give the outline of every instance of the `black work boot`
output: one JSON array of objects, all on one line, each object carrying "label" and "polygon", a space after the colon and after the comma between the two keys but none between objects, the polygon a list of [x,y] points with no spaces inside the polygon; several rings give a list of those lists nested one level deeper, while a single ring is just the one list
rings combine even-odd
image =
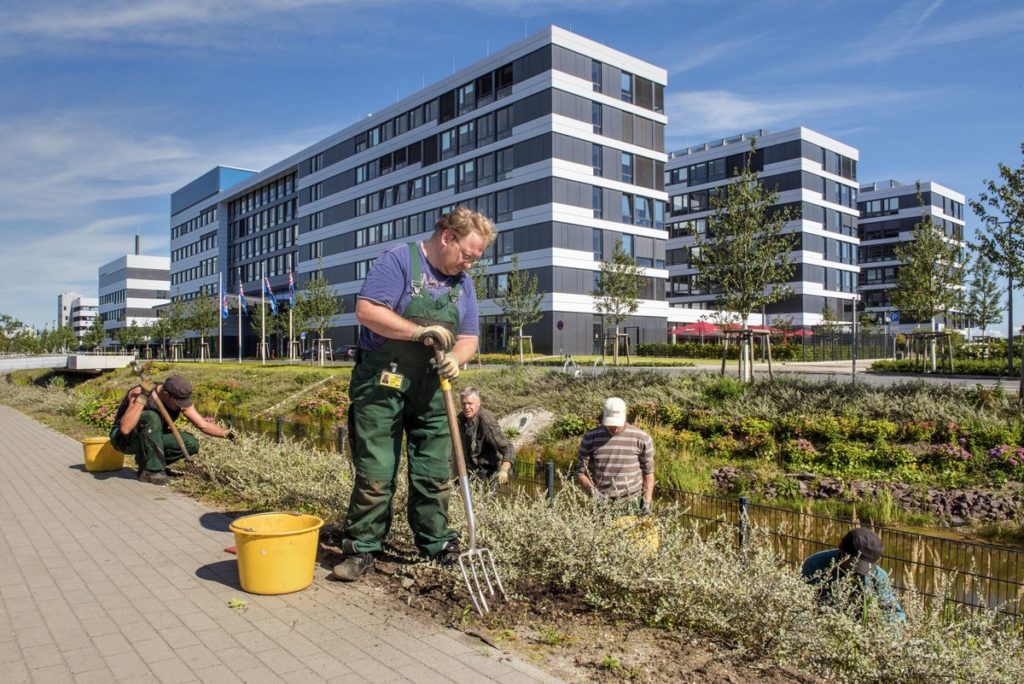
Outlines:
[{"label": "black work boot", "polygon": [[449,567],[458,563],[459,556],[461,552],[459,540],[455,539],[447,542],[440,552],[435,556],[434,560],[442,567]]},{"label": "black work boot", "polygon": [[373,569],[375,561],[373,554],[368,552],[355,552],[347,555],[339,565],[334,566],[331,578],[343,581],[354,581],[358,579],[368,572]]},{"label": "black work boot", "polygon": [[167,485],[170,482],[171,478],[162,471],[155,471],[143,470],[140,474],[139,481],[161,486]]}]

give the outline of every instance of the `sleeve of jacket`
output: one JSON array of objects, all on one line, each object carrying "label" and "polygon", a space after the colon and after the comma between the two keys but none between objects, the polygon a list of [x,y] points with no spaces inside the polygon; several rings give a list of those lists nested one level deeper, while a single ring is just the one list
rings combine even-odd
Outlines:
[{"label": "sleeve of jacket", "polygon": [[481,410],[481,415],[485,432],[485,438],[493,444],[497,453],[501,454],[501,460],[512,463],[515,463],[515,452],[514,448],[502,430],[500,425],[494,415],[489,412],[485,413]]}]

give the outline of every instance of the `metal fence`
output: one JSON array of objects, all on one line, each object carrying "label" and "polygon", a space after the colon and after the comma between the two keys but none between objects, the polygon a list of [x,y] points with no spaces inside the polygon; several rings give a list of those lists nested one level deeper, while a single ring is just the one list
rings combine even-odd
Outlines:
[{"label": "metal fence", "polygon": [[[880,535],[884,549],[881,565],[890,576],[897,591],[913,589],[930,600],[946,600],[967,608],[993,608],[1015,620],[1024,620],[1024,550],[911,532],[818,514],[753,503],[747,498],[727,498],[657,487],[655,501],[677,503],[684,521],[707,526],[727,526],[736,530],[736,544],[748,544],[750,530],[755,528],[765,534],[775,553],[787,564],[799,566],[807,556],[820,551],[836,548],[843,535],[853,527],[869,526]],[[556,476],[555,464],[550,463],[516,463],[516,486],[552,499],[565,480]],[[943,577],[950,582],[944,592]]]},{"label": "metal fence", "polygon": [[[982,607],[994,608],[1015,620],[1024,620],[1024,550],[916,533],[869,524],[883,540],[884,552],[881,565],[889,574],[897,591],[914,590],[932,600],[943,599],[971,609]],[[735,529],[737,544],[746,544],[754,527],[767,536],[776,554],[789,565],[799,565],[808,556],[819,551],[836,548],[843,535],[862,522],[750,502],[746,497],[727,498],[667,488],[655,488],[656,501],[677,504],[684,521],[707,526],[727,526]],[[270,420],[222,416],[232,425],[273,435],[278,442],[286,438],[305,440],[325,450],[333,450],[344,456],[347,452],[347,432],[344,427],[324,422],[317,425],[285,422],[281,417]],[[515,463],[510,491],[519,491],[552,499],[571,475],[568,471],[559,472],[554,462],[520,462]],[[943,594],[941,584],[943,576],[952,576],[951,584]]]}]

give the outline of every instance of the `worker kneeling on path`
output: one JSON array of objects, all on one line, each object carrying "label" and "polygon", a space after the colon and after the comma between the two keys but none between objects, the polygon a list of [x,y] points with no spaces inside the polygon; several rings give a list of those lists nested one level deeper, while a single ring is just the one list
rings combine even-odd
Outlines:
[{"label": "worker kneeling on path", "polygon": [[[155,385],[147,380],[127,392],[116,413],[109,439],[116,450],[135,456],[140,481],[163,486],[169,482],[170,476],[167,466],[185,457],[177,443],[170,428],[160,415],[153,397],[155,392],[172,420],[176,420],[182,414],[198,429],[207,435],[234,440],[234,434],[203,418],[193,406],[191,382],[179,375],[174,375]],[[191,433],[181,431],[180,435],[189,455],[195,455],[199,449],[198,441]]]},{"label": "worker kneeling on path", "polygon": [[[366,276],[354,310],[361,326],[356,364],[350,382],[349,432],[356,476],[348,510],[342,547],[346,557],[333,570],[333,578],[351,582],[371,570],[392,522],[392,499],[398,474],[401,446],[405,435],[409,487],[407,516],[419,554],[445,565],[458,561],[458,533],[448,527],[452,444],[440,378],[453,379],[476,352],[479,332],[477,301],[469,270],[496,237],[490,219],[467,208],[460,207],[440,218],[430,239],[405,243],[382,253]],[[434,367],[434,348],[444,349],[444,363]]]},{"label": "worker kneeling on path", "polygon": [[505,435],[493,413],[482,407],[479,391],[474,387],[466,387],[460,393],[462,412],[457,418],[468,472],[485,481],[495,480],[501,486],[509,481],[509,473],[515,459],[515,449]]},{"label": "worker kneeling on path", "polygon": [[621,505],[624,513],[637,513],[644,515],[651,513],[654,484],[654,446],[652,438],[644,431],[626,422],[626,404],[621,398],[611,397],[605,401],[602,413],[602,425],[585,433],[581,440],[578,451],[577,480],[581,487],[596,498],[610,501],[616,505]]},{"label": "worker kneeling on path", "polygon": [[868,601],[876,601],[887,622],[906,622],[906,614],[893,592],[890,579],[885,571],[878,566],[882,553],[882,541],[876,533],[868,528],[854,528],[843,537],[837,549],[821,551],[810,556],[804,561],[801,570],[802,576],[817,588],[817,599],[823,605],[836,605],[835,595],[836,583],[845,577],[853,577],[856,581],[853,592],[848,596],[849,600],[860,602],[865,609]]}]

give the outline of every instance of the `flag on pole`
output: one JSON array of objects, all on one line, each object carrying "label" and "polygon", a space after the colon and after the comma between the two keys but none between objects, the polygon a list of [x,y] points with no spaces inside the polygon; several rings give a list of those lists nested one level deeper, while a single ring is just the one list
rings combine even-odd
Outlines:
[{"label": "flag on pole", "polygon": [[238,285],[239,302],[239,306],[240,312],[248,314],[246,299],[245,297],[241,278],[239,278]]},{"label": "flag on pole", "polygon": [[223,275],[223,271],[220,274],[219,290],[221,297],[221,314],[222,320],[227,320],[229,317],[228,297],[223,285],[224,278]]},{"label": "flag on pole", "polygon": [[289,306],[294,308],[295,298],[295,286],[294,272],[290,271],[288,275],[289,301]]},{"label": "flag on pole", "polygon": [[272,312],[275,316],[278,312],[278,307],[276,298],[271,288],[268,277],[264,275],[264,291],[269,301]]}]

